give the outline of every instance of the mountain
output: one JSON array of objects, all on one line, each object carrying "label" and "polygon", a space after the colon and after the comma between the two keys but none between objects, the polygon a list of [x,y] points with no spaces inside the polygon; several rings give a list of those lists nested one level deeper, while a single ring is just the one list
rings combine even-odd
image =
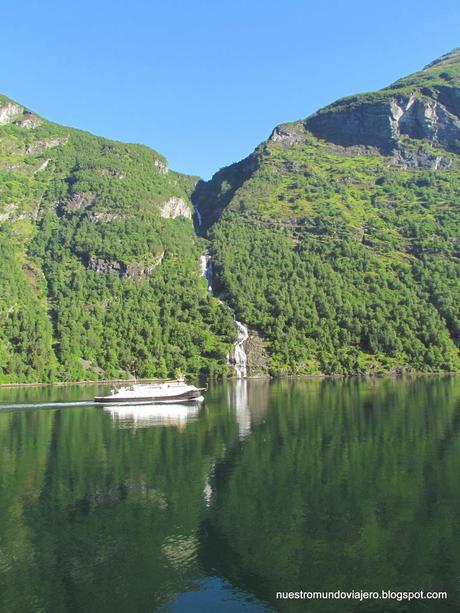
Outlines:
[{"label": "mountain", "polygon": [[247,158],[217,172],[209,182],[199,181],[192,197],[212,245],[216,291],[251,329],[255,350],[249,342],[249,368],[256,363],[271,374],[367,373],[459,370],[459,363],[460,93],[460,49],[456,49],[419,71],[379,91],[343,98],[301,121],[281,125]]},{"label": "mountain", "polygon": [[0,382],[48,381],[124,377],[134,373],[143,377],[170,376],[177,368],[188,374],[228,374],[226,356],[236,337],[230,312],[207,293],[207,285],[200,272],[199,258],[207,243],[194,232],[190,196],[197,179],[169,171],[165,158],[147,147],[115,142],[46,121],[20,104],[1,95],[0,100],[0,315]]},{"label": "mountain", "polygon": [[[218,171],[208,183],[170,170],[164,157],[145,146],[119,143],[49,122],[10,98],[0,98],[0,382],[76,380],[136,376],[165,378],[178,370],[191,375],[229,375],[227,356],[236,339],[231,310],[251,331],[246,347],[250,374],[345,374],[459,370],[460,49],[456,49],[423,69],[379,91],[343,98],[301,121],[278,125],[248,158]],[[214,296],[210,296],[198,262],[205,250],[212,255]],[[194,206],[203,222],[197,236],[192,221]]]}]

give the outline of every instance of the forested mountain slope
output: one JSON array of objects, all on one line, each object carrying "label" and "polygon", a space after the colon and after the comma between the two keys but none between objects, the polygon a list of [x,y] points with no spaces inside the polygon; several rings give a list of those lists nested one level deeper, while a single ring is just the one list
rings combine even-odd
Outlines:
[{"label": "forested mountain slope", "polygon": [[206,283],[200,276],[199,257],[204,248],[204,240],[196,237],[191,219],[192,213],[189,196],[197,179],[169,171],[164,157],[146,147],[119,143],[51,123],[5,97],[0,99],[0,382],[72,380],[130,376],[170,376],[178,368],[187,373],[227,374],[226,356],[235,336],[231,316],[226,308],[208,296]]},{"label": "forested mountain slope", "polygon": [[349,97],[334,103],[302,121],[281,125],[246,159],[220,171],[208,182],[199,182],[193,196],[212,243],[216,289],[247,325],[264,339],[269,358],[268,367],[273,374],[316,373],[372,373],[407,370],[430,371],[459,370],[459,333],[460,85],[460,50],[455,50],[420,71],[377,92]]},{"label": "forested mountain slope", "polygon": [[[459,370],[460,53],[457,49],[420,71],[377,92],[347,97],[300,121],[281,125],[247,159],[217,172],[209,183],[170,171],[163,156],[144,146],[118,143],[48,122],[5,96],[0,99],[0,382],[74,380],[130,376],[156,377],[171,376],[178,368],[188,374],[228,375],[227,355],[236,338],[229,309],[209,295],[197,261],[209,243],[194,233],[191,200],[199,210],[212,251],[215,293],[233,308],[237,318],[249,326],[256,341],[247,343],[251,365],[256,362],[272,374],[363,373]],[[254,346],[263,357],[251,360]]]}]

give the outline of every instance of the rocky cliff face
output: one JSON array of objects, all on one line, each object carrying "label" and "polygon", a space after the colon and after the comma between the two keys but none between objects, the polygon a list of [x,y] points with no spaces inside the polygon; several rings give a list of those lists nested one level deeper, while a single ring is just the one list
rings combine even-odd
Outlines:
[{"label": "rocky cliff face", "polygon": [[[458,368],[458,302],[460,158],[460,50],[456,50],[419,71],[379,91],[345,98],[302,120],[276,126],[268,139],[243,161],[220,170],[209,182],[201,182],[193,195],[212,243],[216,291],[233,307],[237,317],[258,334],[267,355],[265,366],[271,373],[295,374],[372,372]],[[250,371],[260,369],[251,359],[251,343],[247,347]]]},{"label": "rocky cliff face", "polygon": [[355,99],[351,102],[342,102],[322,110],[305,121],[305,127],[317,137],[342,146],[364,145],[376,147],[384,154],[389,154],[399,146],[402,137],[419,140],[426,140],[435,147],[456,153],[460,152],[460,120],[437,100],[415,92],[404,96],[388,96],[383,99],[368,102]]},{"label": "rocky cliff face", "polygon": [[0,125],[5,125],[3,124],[11,123],[12,119],[16,117],[21,114],[23,110],[21,106],[15,103],[4,101],[6,102],[0,103]]},{"label": "rocky cliff face", "polygon": [[0,125],[4,125],[13,123],[23,128],[32,129],[40,125],[42,121],[38,116],[26,109],[21,105],[3,96],[0,96]]},{"label": "rocky cliff face", "polygon": [[[377,92],[352,96],[337,101],[303,120],[280,125],[274,128],[267,142],[262,144],[249,156],[240,162],[218,171],[210,182],[199,181],[192,198],[195,205],[202,213],[203,225],[205,229],[217,221],[224,210],[234,199],[236,193],[266,162],[266,154],[272,143],[288,149],[308,147],[316,138],[336,155],[350,157],[383,155],[388,165],[409,169],[438,170],[446,169],[459,162],[454,156],[460,153],[460,49],[456,49],[426,66],[422,71],[408,76]],[[278,168],[278,172],[293,174],[299,171],[299,165],[293,160],[288,160]]]},{"label": "rocky cliff face", "polygon": [[215,174],[211,181],[200,181],[198,182],[192,195],[192,201],[195,207],[199,211],[202,222],[200,232],[204,232],[208,228],[215,222],[216,222],[226,207],[231,201],[237,191],[251,176],[257,169],[259,165],[259,157],[256,151],[243,160],[228,167],[222,169]]},{"label": "rocky cliff face", "polygon": [[448,156],[430,155],[424,150],[414,151],[423,144],[435,149],[458,154],[460,150],[460,53],[457,49],[427,66],[424,70],[409,76],[378,92],[353,96],[335,102],[302,121],[278,126],[271,134],[270,140],[288,146],[306,143],[310,134],[333,145],[356,150],[344,154],[369,154],[373,148],[385,156],[392,156],[395,162],[413,168],[419,167],[436,169],[449,166],[451,162]]},{"label": "rocky cliff face", "polygon": [[184,199],[180,197],[172,196],[165,202],[160,206],[160,213],[161,217],[166,218],[175,218],[181,216],[191,220],[192,214],[191,209]]}]

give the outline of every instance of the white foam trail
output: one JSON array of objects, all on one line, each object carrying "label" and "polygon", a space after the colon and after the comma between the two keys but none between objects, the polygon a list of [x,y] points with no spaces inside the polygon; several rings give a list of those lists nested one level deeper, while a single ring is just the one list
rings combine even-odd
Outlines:
[{"label": "white foam trail", "polygon": [[0,410],[5,409],[12,409],[35,408],[41,408],[45,407],[50,408],[62,407],[81,406],[88,406],[96,404],[94,401],[77,401],[75,402],[57,402],[35,403],[24,403],[4,404],[0,404]]}]

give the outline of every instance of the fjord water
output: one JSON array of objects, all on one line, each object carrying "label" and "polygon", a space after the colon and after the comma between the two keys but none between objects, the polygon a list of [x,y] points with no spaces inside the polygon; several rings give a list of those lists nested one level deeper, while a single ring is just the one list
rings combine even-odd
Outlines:
[{"label": "fjord water", "polygon": [[[83,403],[104,387],[0,389],[0,612],[49,612],[252,611],[373,612],[406,611],[431,613],[460,610],[460,379],[453,377],[404,380],[292,381],[240,381],[212,384],[203,406],[111,410]],[[275,601],[276,591],[340,590],[448,590],[448,602],[332,601]]]}]

